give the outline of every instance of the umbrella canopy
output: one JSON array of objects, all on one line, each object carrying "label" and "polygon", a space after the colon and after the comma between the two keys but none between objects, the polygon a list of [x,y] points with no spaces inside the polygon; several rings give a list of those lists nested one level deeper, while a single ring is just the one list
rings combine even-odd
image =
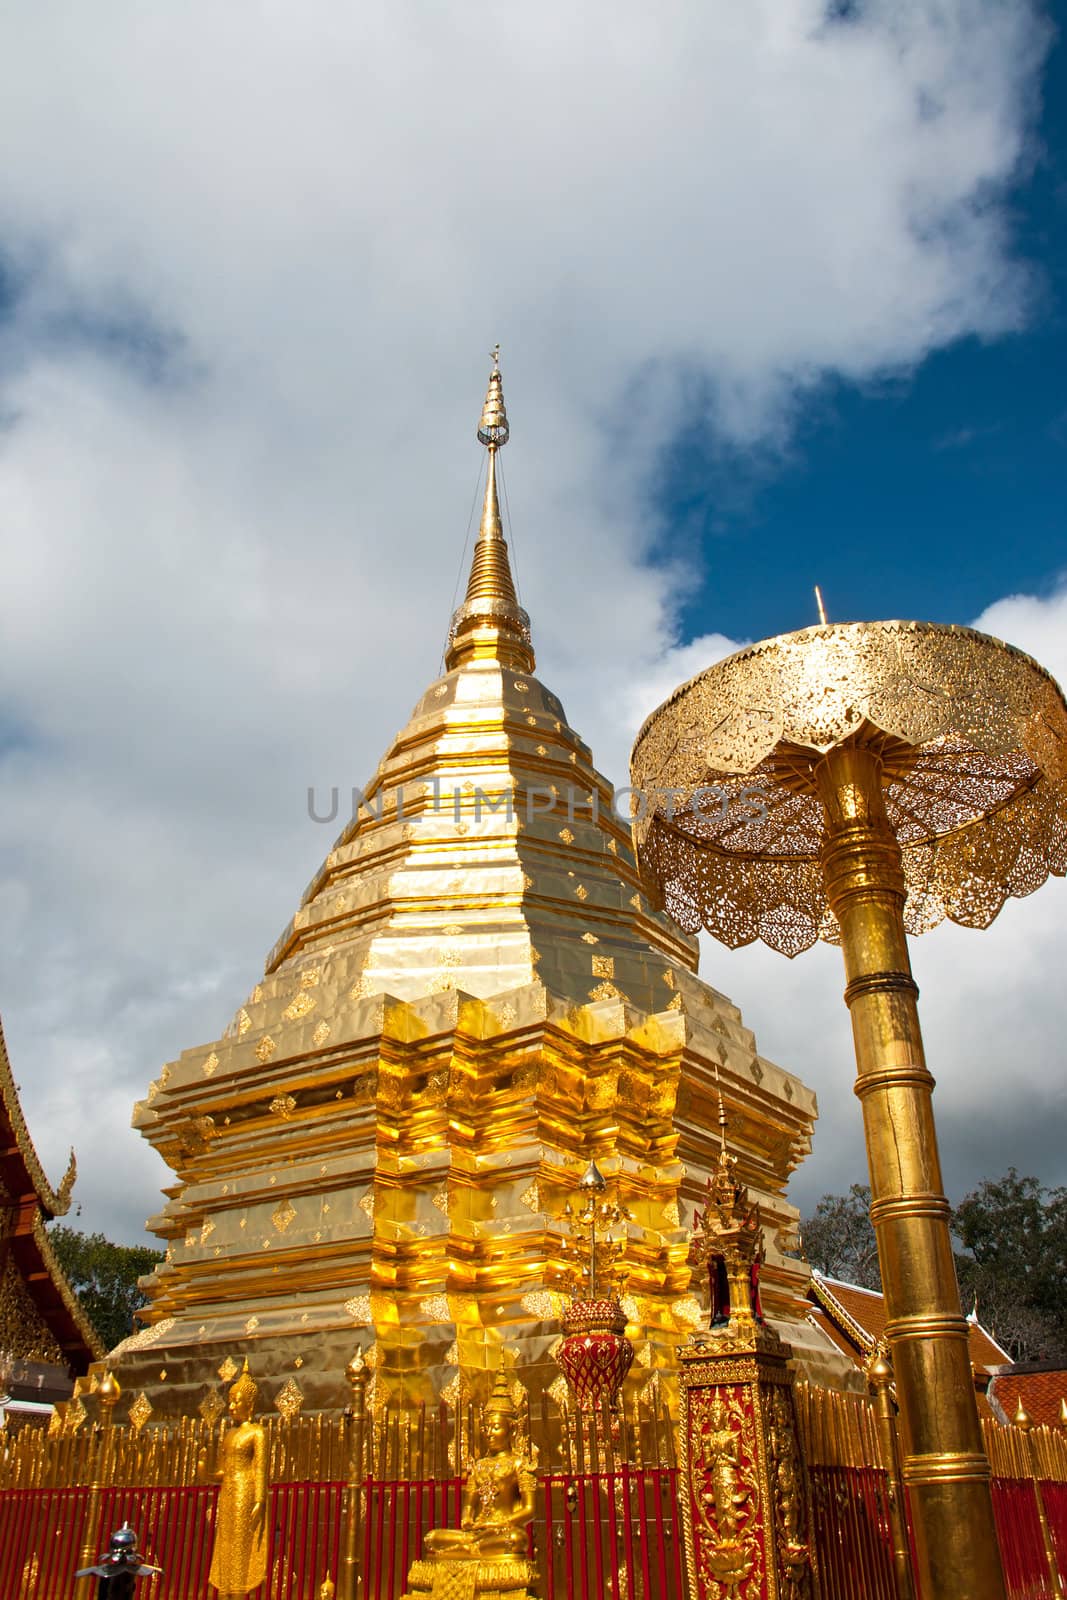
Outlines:
[{"label": "umbrella canopy", "polygon": [[1034,660],[1007,644],[966,628],[914,622],[878,622],[821,626],[773,638],[735,654],[686,682],[645,721],[631,753],[635,843],[649,893],[688,932],[703,927],[731,948],[759,940],[792,957],[820,938],[837,943],[837,923],[826,902],[820,861],[826,820],[815,776],[821,755],[850,739],[866,743],[880,758],[887,816],[901,846],[906,884],[905,923],[908,933],[927,931],[946,917],[967,926],[988,927],[1008,897],[1030,894],[1050,876],[1067,873],[1067,704],[1056,682]]}]

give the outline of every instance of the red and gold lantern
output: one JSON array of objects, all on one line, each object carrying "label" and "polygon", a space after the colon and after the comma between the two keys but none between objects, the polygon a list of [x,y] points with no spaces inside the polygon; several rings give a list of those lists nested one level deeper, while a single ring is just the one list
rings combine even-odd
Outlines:
[{"label": "red and gold lantern", "polygon": [[606,1406],[614,1406],[634,1358],[634,1347],[625,1334],[626,1318],[619,1301],[613,1298],[572,1300],[563,1311],[561,1319],[564,1337],[556,1353],[556,1360],[565,1376],[579,1410],[596,1413]]}]

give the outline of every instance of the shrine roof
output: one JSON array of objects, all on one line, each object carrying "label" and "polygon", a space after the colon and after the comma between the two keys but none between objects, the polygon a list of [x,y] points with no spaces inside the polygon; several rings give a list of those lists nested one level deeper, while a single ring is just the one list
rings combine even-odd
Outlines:
[{"label": "shrine roof", "polygon": [[35,1197],[47,1221],[67,1213],[77,1170],[75,1157],[72,1149],[66,1173],[57,1190],[53,1188],[44,1172],[27,1127],[0,1024],[0,1185],[15,1205],[31,1195]]},{"label": "shrine roof", "polygon": [[67,1213],[77,1170],[73,1150],[67,1170],[58,1190],[49,1183],[29,1134],[0,1026],[0,1241],[40,1318],[58,1346],[66,1363],[77,1375],[86,1371],[91,1361],[102,1358],[104,1352],[98,1336],[80,1306],[53,1252],[45,1223]]},{"label": "shrine roof", "polygon": [[[872,1348],[884,1337],[887,1316],[883,1293],[822,1275],[815,1270],[812,1275],[810,1295],[821,1327],[861,1365]],[[1010,1356],[978,1322],[969,1318],[971,1363],[979,1372],[990,1373],[1010,1363]]]},{"label": "shrine roof", "polygon": [[989,1399],[1000,1420],[1010,1422],[1016,1413],[1020,1400],[1034,1425],[1065,1425],[1061,1409],[1067,1397],[1067,1368],[1041,1363],[1019,1363],[995,1375],[989,1386]]}]

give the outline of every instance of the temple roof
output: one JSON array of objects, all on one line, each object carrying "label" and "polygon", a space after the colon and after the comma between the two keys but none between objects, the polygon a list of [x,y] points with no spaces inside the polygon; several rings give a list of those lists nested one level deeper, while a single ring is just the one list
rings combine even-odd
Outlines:
[{"label": "temple roof", "polygon": [[987,1392],[990,1405],[1000,1421],[1009,1422],[1015,1417],[1020,1400],[1033,1425],[1067,1426],[1067,1371],[1062,1364],[1032,1362],[1014,1364],[994,1376]]},{"label": "temple roof", "polygon": [[[45,1224],[68,1211],[77,1168],[73,1151],[64,1177],[57,1190],[50,1184],[29,1135],[0,1026],[0,1263],[5,1278],[13,1269],[17,1282],[5,1284],[7,1312],[24,1322],[35,1311],[51,1339],[44,1344],[54,1358],[57,1346],[63,1360],[77,1373],[85,1372],[90,1362],[102,1355],[102,1346],[73,1293],[53,1253]],[[0,1337],[10,1338],[8,1330],[0,1330]]]},{"label": "temple roof", "polygon": [[[816,1271],[812,1276],[809,1294],[812,1304],[810,1319],[828,1335],[840,1349],[862,1367],[867,1357],[884,1334],[887,1315],[882,1293],[822,1275]],[[986,1376],[1010,1361],[1010,1356],[976,1320],[968,1319],[970,1332],[970,1360],[976,1371]]]},{"label": "temple roof", "polygon": [[77,1174],[75,1154],[72,1149],[67,1169],[58,1189],[53,1189],[38,1158],[24,1118],[3,1035],[0,1024],[0,1187],[14,1201],[33,1194],[48,1221],[69,1211],[71,1193]]}]

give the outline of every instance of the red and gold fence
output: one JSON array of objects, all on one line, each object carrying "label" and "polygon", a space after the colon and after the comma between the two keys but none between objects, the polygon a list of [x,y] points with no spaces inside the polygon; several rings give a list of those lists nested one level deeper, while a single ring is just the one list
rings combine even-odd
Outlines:
[{"label": "red and gold fence", "polygon": [[[257,1600],[317,1600],[327,1575],[340,1585],[347,1532],[352,1534],[363,1600],[397,1600],[428,1528],[458,1525],[464,1479],[470,1460],[482,1450],[480,1420],[471,1407],[387,1414],[361,1428],[349,1418],[270,1419],[270,1575]],[[201,1451],[213,1458],[220,1432],[201,1421],[156,1430],[116,1426],[105,1436],[87,1421],[74,1433],[52,1437],[29,1431],[0,1441],[0,1595],[5,1600],[72,1600],[74,1572],[85,1548],[102,1549],[111,1530],[127,1520],[137,1529],[145,1556],[165,1571],[146,1593],[158,1600],[202,1600],[207,1594],[217,1488],[198,1479]],[[546,1404],[523,1419],[540,1457],[542,1489],[533,1536],[541,1600],[685,1600],[687,1592],[674,1427],[662,1404],[652,1402],[613,1416],[571,1415]],[[795,1388],[798,1433],[810,1483],[813,1533],[822,1600],[908,1600],[908,1574],[900,1571],[899,1552],[908,1542],[903,1501],[874,1403],[862,1396],[837,1394],[800,1383]],[[983,1427],[994,1476],[994,1509],[1011,1600],[1060,1600],[1059,1572],[1067,1572],[1067,1430],[1001,1426],[988,1418]]]},{"label": "red and gold fence", "polygon": [[[340,1585],[346,1529],[346,1492],[352,1508],[361,1600],[397,1600],[429,1528],[459,1523],[464,1478],[470,1461],[483,1450],[480,1418],[473,1407],[387,1413],[361,1428],[350,1417],[268,1420],[271,1481],[269,1575],[256,1600],[317,1600],[327,1575]],[[217,1487],[199,1481],[201,1452],[210,1471],[220,1436],[217,1428],[186,1420],[178,1428],[94,1430],[87,1421],[74,1433],[50,1438],[30,1430],[0,1444],[0,1596],[29,1600],[69,1600],[83,1550],[101,1551],[111,1530],[128,1520],[140,1536],[142,1554],[165,1572],[147,1593],[157,1600],[201,1600],[207,1595]],[[543,1486],[533,1538],[543,1600],[595,1596],[613,1600],[685,1600],[684,1553],[679,1533],[673,1425],[665,1408],[654,1400],[614,1416],[571,1415],[547,1404],[522,1420],[540,1456]]]},{"label": "red and gold fence", "polygon": [[882,1462],[882,1453],[872,1403],[864,1396],[839,1394],[800,1383],[795,1389],[798,1434],[811,1485],[812,1525],[817,1561],[825,1600],[899,1600],[894,1561],[893,1532],[890,1515],[890,1478]]}]

